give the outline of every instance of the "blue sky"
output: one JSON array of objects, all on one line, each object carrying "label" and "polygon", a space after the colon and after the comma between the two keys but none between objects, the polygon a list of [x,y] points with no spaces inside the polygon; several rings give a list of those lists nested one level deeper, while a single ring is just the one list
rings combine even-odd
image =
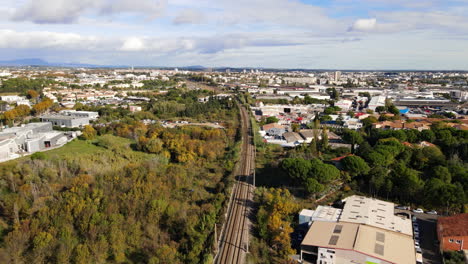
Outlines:
[{"label": "blue sky", "polygon": [[53,62],[76,62],[109,65],[169,66],[200,65],[208,66],[306,68],[353,69],[389,69],[468,70],[468,0],[235,0],[0,0],[0,60],[28,58],[40,58]]}]

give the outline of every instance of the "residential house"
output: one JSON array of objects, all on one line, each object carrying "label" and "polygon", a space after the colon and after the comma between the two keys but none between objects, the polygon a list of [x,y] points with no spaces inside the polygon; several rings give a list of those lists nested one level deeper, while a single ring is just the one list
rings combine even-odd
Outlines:
[{"label": "residential house", "polygon": [[440,246],[441,250],[448,251],[453,251],[468,250],[468,213],[464,213],[453,216],[445,217],[439,217],[437,223],[437,231],[438,239],[440,242]]},{"label": "residential house", "polygon": [[267,124],[262,127],[262,128],[266,133],[267,135],[272,136],[282,136],[286,131],[286,127],[277,123],[270,123],[272,124]]}]

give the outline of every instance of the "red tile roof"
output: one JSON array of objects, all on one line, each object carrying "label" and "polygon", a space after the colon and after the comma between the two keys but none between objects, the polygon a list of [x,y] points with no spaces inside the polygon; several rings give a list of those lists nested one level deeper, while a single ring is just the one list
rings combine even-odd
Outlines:
[{"label": "red tile roof", "polygon": [[331,159],[331,161],[340,161],[345,158],[349,156],[355,156],[352,154],[347,154],[347,155]]},{"label": "red tile roof", "polygon": [[456,216],[444,217],[439,217],[438,220],[438,228],[440,232],[440,233],[443,237],[452,236],[468,236],[468,213],[463,213],[465,214],[454,215]]}]

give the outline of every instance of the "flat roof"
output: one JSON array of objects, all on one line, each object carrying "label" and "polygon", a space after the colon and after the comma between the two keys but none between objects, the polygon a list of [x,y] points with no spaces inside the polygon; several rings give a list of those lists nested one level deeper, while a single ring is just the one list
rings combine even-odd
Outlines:
[{"label": "flat roof", "polygon": [[354,242],[359,226],[358,224],[347,223],[343,223],[320,221],[314,221],[301,244],[302,245],[314,246],[330,248],[336,248],[341,249],[352,250],[354,246]]},{"label": "flat roof", "polygon": [[374,227],[361,224],[350,223],[315,221],[312,224],[301,245],[306,246],[314,246],[324,248],[329,248],[345,250],[351,250],[362,254],[394,263],[403,264],[415,264],[415,258],[414,240],[409,236],[394,232],[384,230]]},{"label": "flat roof", "polygon": [[340,220],[342,222],[356,223],[363,224],[405,234],[406,235],[412,236],[412,227],[411,220],[403,216],[398,216],[394,214],[394,205],[393,203],[362,196],[353,195],[347,198]]},{"label": "flat roof", "polygon": [[360,225],[357,234],[354,250],[365,254],[371,256],[389,261],[393,263],[403,264],[408,263],[412,264],[416,262],[414,241],[411,237],[401,234],[389,231],[382,230],[374,227],[364,225]]},{"label": "flat roof", "polygon": [[72,120],[81,119],[85,119],[88,117],[80,117],[64,115],[43,115],[45,116],[40,116],[41,119],[58,120]]},{"label": "flat roof", "polygon": [[9,134],[16,133],[27,130],[31,130],[32,129],[37,128],[48,125],[51,123],[49,122],[37,122],[33,123],[29,123],[23,126],[18,126],[4,129],[1,133],[0,131],[0,136],[5,134]]},{"label": "flat roof", "polygon": [[315,211],[313,210],[306,209],[302,209],[300,213],[299,214],[299,215],[312,217],[312,215],[313,215]]},{"label": "flat roof", "polygon": [[341,215],[343,209],[339,209],[328,206],[323,206],[319,205],[312,216],[312,220],[317,221],[315,220],[319,220],[332,221],[337,222]]}]

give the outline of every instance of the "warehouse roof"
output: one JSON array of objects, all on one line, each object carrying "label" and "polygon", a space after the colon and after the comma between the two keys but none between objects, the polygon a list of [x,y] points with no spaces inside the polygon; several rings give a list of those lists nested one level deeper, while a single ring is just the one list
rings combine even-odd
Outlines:
[{"label": "warehouse roof", "polygon": [[394,214],[394,205],[393,203],[361,196],[354,195],[346,198],[346,203],[341,216],[340,221],[345,222],[366,224],[367,225],[402,233],[408,235],[412,236],[412,229],[411,220],[403,216],[398,216]]},{"label": "warehouse roof", "polygon": [[414,242],[412,237],[397,233],[380,229],[375,227],[352,223],[339,223],[320,221],[315,221],[312,224],[301,245],[306,246],[315,246],[323,248],[328,248],[348,250],[352,250],[365,255],[394,263],[404,264],[415,263],[415,259]]}]

